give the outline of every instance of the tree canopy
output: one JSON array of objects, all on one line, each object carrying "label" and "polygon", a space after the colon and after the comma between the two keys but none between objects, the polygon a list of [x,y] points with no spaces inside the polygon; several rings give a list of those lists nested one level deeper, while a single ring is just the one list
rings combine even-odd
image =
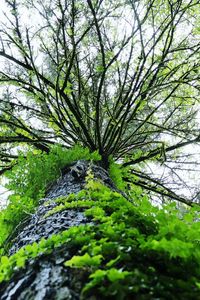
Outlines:
[{"label": "tree canopy", "polygon": [[200,0],[144,0],[140,1],[124,0],[113,1],[101,0],[34,0],[4,0],[6,7],[0,26],[0,57],[1,61],[0,72],[1,93],[0,104],[0,142],[1,174],[15,165],[19,156],[19,151],[26,157],[27,150],[49,152],[53,145],[61,145],[65,148],[70,148],[77,143],[93,152],[97,150],[101,156],[104,166],[108,167],[109,157],[121,162],[123,167],[129,166],[132,177],[123,178],[150,191],[184,202],[188,202],[181,196],[176,194],[172,187],[166,184],[164,178],[153,177],[146,167],[150,161],[172,169],[170,162],[181,163],[186,156],[179,150],[190,144],[196,144],[200,141],[199,126],[199,68]]},{"label": "tree canopy", "polygon": [[[199,123],[200,9],[200,0],[17,0],[2,0],[0,17],[0,176],[9,178],[7,186],[12,192],[6,208],[0,211],[0,299],[36,299],[151,299],[199,299],[200,281],[200,243],[199,202],[199,186],[191,186],[192,196],[183,195],[181,189],[191,185],[184,176],[198,169],[198,158],[194,154],[200,141]],[[160,205],[153,205],[157,197],[165,202]]]}]

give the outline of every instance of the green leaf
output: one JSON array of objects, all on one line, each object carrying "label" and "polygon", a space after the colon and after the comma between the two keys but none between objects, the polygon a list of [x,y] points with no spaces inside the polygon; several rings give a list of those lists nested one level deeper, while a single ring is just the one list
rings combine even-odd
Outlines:
[{"label": "green leaf", "polygon": [[18,257],[16,262],[16,266],[20,268],[25,266],[26,258],[24,257]]},{"label": "green leaf", "polygon": [[109,270],[108,269],[107,275],[108,279],[112,282],[113,282],[124,279],[127,276],[131,274],[131,273],[127,271],[121,271],[123,270],[119,269],[120,270],[113,268]]},{"label": "green leaf", "polygon": [[64,265],[70,267],[75,267],[79,268],[89,266],[87,267],[95,266],[99,266],[101,262],[102,258],[102,255],[97,255],[92,257],[87,253],[86,253],[82,256],[76,256],[72,257],[72,259],[65,262]]},{"label": "green leaf", "polygon": [[9,265],[9,258],[6,256],[2,256],[1,259],[1,264],[5,266]]}]

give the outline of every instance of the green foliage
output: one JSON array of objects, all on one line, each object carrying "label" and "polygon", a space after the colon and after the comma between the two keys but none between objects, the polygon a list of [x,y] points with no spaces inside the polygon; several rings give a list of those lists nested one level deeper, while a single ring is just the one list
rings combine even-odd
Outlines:
[{"label": "green foliage", "polygon": [[78,267],[86,267],[86,266],[91,268],[93,267],[97,267],[101,264],[102,256],[103,255],[99,255],[91,256],[87,253],[83,254],[85,255],[79,256],[73,256],[72,259],[68,260],[64,265],[66,266],[73,267],[73,266]]},{"label": "green foliage", "polygon": [[123,177],[126,172],[126,168],[122,168],[122,166],[114,161],[113,158],[110,157],[109,162],[110,162],[109,167],[109,174],[111,179],[112,179],[118,189],[119,188],[120,190],[124,190],[126,185],[124,181],[123,182]]},{"label": "green foliage", "polygon": [[[111,191],[97,182],[90,181],[87,186],[89,189],[85,191],[81,191],[78,195],[58,199],[64,206],[77,200],[81,208],[89,207],[85,211],[85,215],[96,223],[91,229],[91,239],[82,246],[81,255],[75,256],[64,264],[67,266],[79,268],[87,270],[90,274],[88,280],[82,291],[82,298],[86,299],[91,295],[95,293],[100,299],[132,299],[132,297],[140,295],[141,299],[149,299],[149,294],[153,298],[172,299],[174,294],[179,294],[182,299],[194,299],[199,294],[199,284],[200,274],[199,270],[200,262],[200,248],[199,244],[200,224],[194,221],[198,218],[198,211],[195,209],[190,209],[180,218],[179,213],[174,204],[167,205],[160,209],[151,205],[146,196],[140,201],[136,199],[135,206],[130,203],[119,194]],[[84,198],[86,201],[84,205]]]},{"label": "green foliage", "polygon": [[181,299],[198,299],[200,284],[200,224],[196,221],[199,214],[196,208],[192,208],[185,212],[181,217],[174,204],[166,205],[162,208],[155,207],[144,197],[141,202],[136,198],[135,205],[127,201],[121,194],[112,191],[98,182],[89,179],[86,189],[75,195],[73,194],[67,197],[61,197],[57,199],[58,206],[49,213],[57,212],[60,210],[78,207],[83,210],[88,219],[94,222],[93,224],[75,227],[53,236],[46,240],[42,239],[38,244],[28,245],[9,258],[3,256],[0,271],[1,281],[9,279],[15,269],[24,266],[29,258],[34,257],[41,253],[49,252],[54,248],[68,243],[76,248],[76,255],[64,263],[66,267],[82,269],[86,274],[83,282],[82,299],[87,299],[94,294],[100,299],[133,299],[133,297],[140,297],[140,299],[158,299],[175,299],[173,295],[179,295]]},{"label": "green foliage", "polygon": [[[24,267],[27,261],[32,258],[36,258],[39,254],[51,252],[54,248],[59,246],[67,242],[71,242],[73,236],[73,243],[79,245],[81,240],[81,244],[86,242],[90,239],[86,234],[89,227],[85,226],[80,226],[78,227],[71,227],[68,231],[64,231],[57,235],[53,235],[48,239],[41,239],[39,243],[34,242],[32,245],[28,245],[22,248],[17,252],[13,255],[9,257],[5,256],[1,256],[0,273],[0,282],[4,281],[9,280],[15,270],[19,269]],[[80,234],[84,235],[83,236],[82,240],[80,238]],[[76,237],[77,234],[77,239]]]},{"label": "green foliage", "polygon": [[6,240],[13,232],[24,219],[27,216],[33,212],[35,207],[35,204],[33,199],[25,197],[21,197],[18,195],[13,194],[9,198],[9,205],[5,209],[0,211],[0,229],[1,227],[0,236],[0,247],[5,247],[1,249],[0,250],[0,254],[4,252],[9,244],[5,243]]},{"label": "green foliage", "polygon": [[7,188],[14,191],[17,194],[24,197],[24,196],[29,197],[37,201],[39,199],[43,196],[48,185],[54,180],[58,178],[61,174],[61,168],[74,161],[85,159],[86,160],[92,160],[96,161],[101,159],[100,155],[96,152],[90,153],[89,148],[84,148],[76,144],[73,148],[69,149],[63,148],[60,146],[54,146],[48,154],[43,152],[43,153],[36,151],[36,153],[32,152],[28,152],[25,157],[21,155],[16,166],[14,166],[12,170],[7,172],[6,175],[9,179],[9,183],[7,184]]},{"label": "green foliage", "polygon": [[[8,207],[0,212],[0,248],[7,238],[24,218],[33,212],[38,203],[38,200],[43,197],[48,185],[59,177],[61,173],[61,168],[74,161],[82,159],[95,161],[100,160],[100,155],[96,152],[90,153],[89,149],[80,147],[79,144],[70,149],[65,149],[60,146],[53,147],[49,154],[38,152],[28,152],[26,156],[21,155],[16,166],[14,166],[12,170],[7,172],[6,175],[9,180],[9,182],[6,187],[14,192],[9,198],[9,203]],[[0,253],[4,251],[1,248]]]}]

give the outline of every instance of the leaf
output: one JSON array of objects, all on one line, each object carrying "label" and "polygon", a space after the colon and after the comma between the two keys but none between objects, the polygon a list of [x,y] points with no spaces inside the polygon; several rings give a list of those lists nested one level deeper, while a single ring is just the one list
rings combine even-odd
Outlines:
[{"label": "leaf", "polygon": [[101,269],[97,270],[88,277],[91,278],[92,278],[96,281],[101,281],[105,276],[107,272],[108,271],[103,270],[99,270]]},{"label": "leaf", "polygon": [[103,285],[102,284],[102,283],[107,273],[107,271],[98,269],[99,270],[97,270],[88,277],[92,279],[92,280],[85,285],[82,291],[83,294],[87,293],[88,291],[99,284]]},{"label": "leaf", "polygon": [[102,258],[102,255],[97,255],[92,257],[87,253],[82,256],[76,256],[72,257],[72,259],[65,262],[64,265],[70,267],[75,267],[79,268],[89,266],[87,267],[94,266],[99,266],[101,262]]},{"label": "leaf", "polygon": [[127,271],[121,271],[123,270],[119,269],[120,270],[113,268],[109,270],[108,271],[107,276],[110,281],[113,282],[124,279],[124,278],[130,274],[131,274],[131,273]]},{"label": "leaf", "polygon": [[18,257],[16,262],[16,266],[20,268],[25,266],[26,258],[24,257]]},{"label": "leaf", "polygon": [[6,256],[2,256],[1,259],[1,264],[5,266],[5,268],[8,264],[9,266],[9,258]]},{"label": "leaf", "polygon": [[110,260],[106,265],[107,267],[111,267],[117,262],[120,260],[120,255],[119,255],[114,259]]}]

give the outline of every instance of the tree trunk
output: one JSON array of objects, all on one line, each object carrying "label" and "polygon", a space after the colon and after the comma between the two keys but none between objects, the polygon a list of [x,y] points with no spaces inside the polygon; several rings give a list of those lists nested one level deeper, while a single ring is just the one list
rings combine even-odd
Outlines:
[{"label": "tree trunk", "polygon": [[[144,205],[137,205],[137,198],[134,206],[126,200],[115,187],[104,168],[83,161],[78,162],[63,169],[61,178],[52,184],[49,188],[44,199],[41,199],[36,212],[20,225],[10,239],[10,258],[1,256],[0,277],[0,300],[45,300],[53,299],[57,300],[68,299],[73,300],[78,299],[97,300],[168,299],[176,300],[181,299],[199,299],[199,252],[197,252],[196,225],[189,221],[189,225],[181,220],[173,211],[168,214],[153,207],[144,200]],[[109,189],[99,183],[95,183],[92,179],[100,179]],[[186,227],[192,235],[191,239],[185,234]],[[76,197],[72,195],[82,190]],[[71,194],[71,197],[64,197]]]},{"label": "tree trunk", "polygon": [[[84,274],[65,267],[63,266],[63,262],[71,258],[74,254],[69,244],[68,246],[55,248],[51,254],[44,254],[29,261],[25,267],[16,271],[9,282],[4,283],[0,285],[0,300],[19,300],[66,299],[79,299],[80,293],[84,279]],[[87,162],[83,161],[79,161],[73,165],[64,169],[61,177],[49,188],[45,198],[41,200],[35,213],[28,218],[18,229],[13,240],[13,244],[8,253],[12,255],[22,247],[34,242],[38,242],[43,238],[48,239],[52,234],[56,234],[73,226],[77,226],[82,224],[86,224],[91,221],[84,216],[83,212],[78,209],[74,209],[66,210],[56,213],[45,218],[44,217],[52,208],[56,206],[55,199],[60,196],[64,196],[81,191],[84,187],[86,174],[89,166],[92,170],[94,176],[102,181],[111,188],[115,189],[113,184],[105,170],[99,166],[91,165]]]}]

